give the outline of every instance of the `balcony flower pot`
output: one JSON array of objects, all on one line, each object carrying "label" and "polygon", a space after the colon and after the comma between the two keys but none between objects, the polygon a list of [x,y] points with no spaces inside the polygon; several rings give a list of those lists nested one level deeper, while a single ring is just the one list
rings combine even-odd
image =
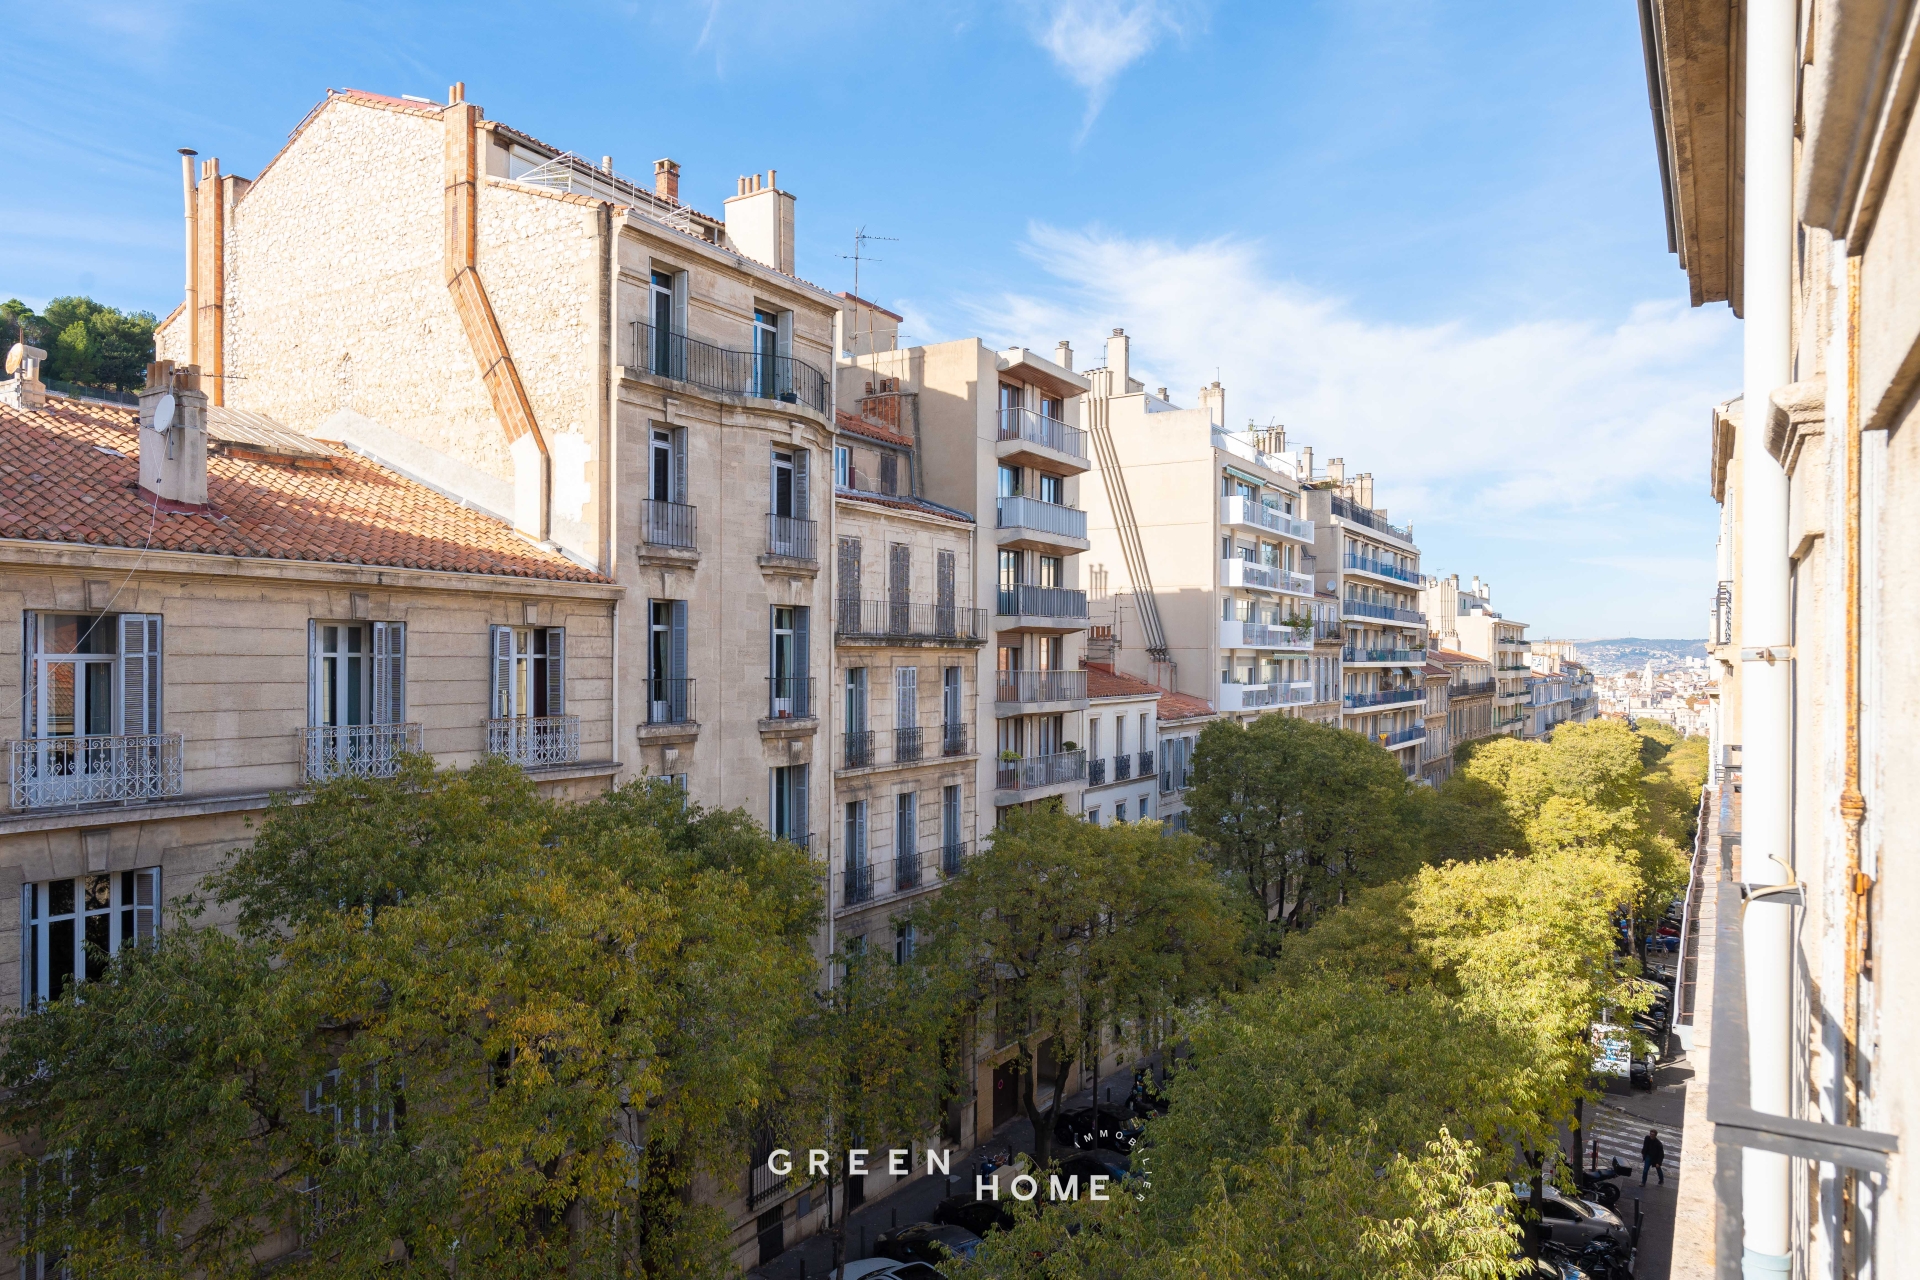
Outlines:
[{"label": "balcony flower pot", "polygon": [[999,757],[1000,762],[1008,764],[1017,763],[1020,759],[1018,752],[1011,750],[1004,750],[999,753]]}]

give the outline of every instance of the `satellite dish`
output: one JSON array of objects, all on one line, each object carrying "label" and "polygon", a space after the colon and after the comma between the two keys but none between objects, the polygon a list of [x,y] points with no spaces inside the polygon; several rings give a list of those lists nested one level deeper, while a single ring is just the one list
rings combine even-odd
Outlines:
[{"label": "satellite dish", "polygon": [[176,406],[174,397],[171,392],[162,394],[156,401],[152,423],[152,429],[159,432],[167,432],[173,424]]},{"label": "satellite dish", "polygon": [[25,356],[25,343],[17,342],[9,348],[6,358],[5,365],[6,373],[11,376],[17,374]]}]

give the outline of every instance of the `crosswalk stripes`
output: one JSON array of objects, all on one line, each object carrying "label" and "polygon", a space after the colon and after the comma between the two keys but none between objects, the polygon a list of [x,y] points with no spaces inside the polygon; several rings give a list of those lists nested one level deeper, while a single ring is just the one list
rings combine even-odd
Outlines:
[{"label": "crosswalk stripes", "polygon": [[1607,1167],[1610,1158],[1617,1158],[1638,1172],[1641,1161],[1641,1147],[1648,1129],[1656,1130],[1665,1151],[1665,1167],[1669,1177],[1677,1175],[1683,1133],[1679,1129],[1640,1117],[1622,1109],[1600,1104],[1589,1108],[1581,1138],[1581,1158],[1590,1163],[1593,1143],[1598,1141],[1601,1167]]}]

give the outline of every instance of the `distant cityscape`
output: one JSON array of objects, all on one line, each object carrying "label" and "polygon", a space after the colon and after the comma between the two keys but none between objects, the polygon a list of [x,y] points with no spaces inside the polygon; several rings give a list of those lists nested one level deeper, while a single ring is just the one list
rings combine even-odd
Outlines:
[{"label": "distant cityscape", "polygon": [[1682,735],[1708,735],[1710,726],[1710,693],[1714,677],[1703,640],[1628,638],[1533,642],[1535,654],[1561,648],[1593,671],[1599,714],[1667,725]]}]

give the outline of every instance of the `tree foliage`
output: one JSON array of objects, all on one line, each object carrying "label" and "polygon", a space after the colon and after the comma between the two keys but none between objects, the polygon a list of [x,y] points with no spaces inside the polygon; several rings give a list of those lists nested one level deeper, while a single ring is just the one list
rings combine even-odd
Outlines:
[{"label": "tree foliage", "polygon": [[62,297],[51,300],[40,315],[15,298],[0,305],[0,334],[5,334],[5,345],[22,340],[48,351],[43,377],[83,385],[131,390],[144,386],[146,367],[154,358],[155,317],[147,311],[124,312],[86,297]]},{"label": "tree foliage", "polygon": [[[1128,1026],[1139,1043],[1167,1027],[1174,1015],[1231,980],[1241,964],[1240,922],[1218,877],[1190,837],[1164,835],[1157,822],[1100,826],[1051,810],[1009,813],[988,844],[920,915],[917,928],[927,939],[921,961],[947,975],[957,1011],[1021,1045],[1021,1104],[1035,1128],[1036,1155],[1049,1162],[1053,1113],[1074,1064],[1094,1052],[1108,1026]],[[1036,1102],[1036,1049],[1051,1039],[1056,1103],[1043,1112]]]},{"label": "tree foliage", "polygon": [[341,780],[270,810],[255,845],[232,858],[208,892],[240,920],[237,935],[181,920],[152,947],[123,951],[99,984],[7,1023],[0,1067],[7,1130],[35,1135],[7,1172],[30,1191],[3,1211],[79,1273],[95,1276],[250,1275],[261,1244],[303,1246],[282,1268],[290,1275],[445,1275],[456,1262],[472,1274],[541,1276],[588,1259],[670,1275],[703,1275],[723,1265],[722,1224],[689,1195],[700,1173],[732,1162],[815,984],[810,940],[819,908],[805,853],[767,838],[737,814],[702,814],[670,786],[643,782],[579,805],[540,799],[520,772],[496,761],[456,774],[415,759],[392,781]]}]

